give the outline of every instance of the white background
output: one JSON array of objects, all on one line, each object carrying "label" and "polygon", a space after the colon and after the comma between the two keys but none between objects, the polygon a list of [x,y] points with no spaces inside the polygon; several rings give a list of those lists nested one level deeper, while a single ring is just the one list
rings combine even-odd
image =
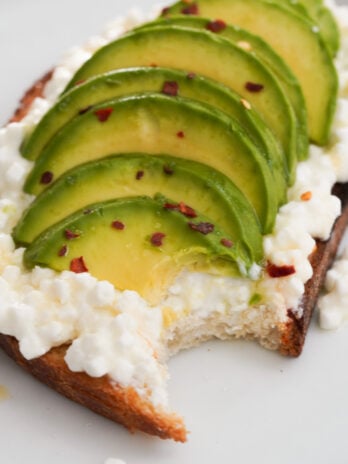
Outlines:
[{"label": "white background", "polygon": [[[4,354],[0,353],[0,384],[7,388],[11,398],[0,402],[0,464],[34,463],[39,464],[103,464],[107,457],[121,458],[129,464],[209,464],[233,462],[239,464],[348,464],[348,327],[332,334],[320,330],[314,317],[303,355],[298,359],[285,359],[275,353],[266,351],[251,342],[213,342],[180,354],[170,361],[171,380],[169,385],[171,402],[175,410],[184,415],[190,434],[188,443],[183,445],[148,437],[142,434],[131,435],[121,427],[100,417],[69,401],[42,385],[15,366]],[[58,61],[63,52],[101,30],[106,22],[129,9],[133,4],[125,0],[0,0],[0,80],[1,84],[0,127],[13,112],[23,91]],[[134,5],[139,5],[145,10],[154,4],[152,0],[134,0]]]}]

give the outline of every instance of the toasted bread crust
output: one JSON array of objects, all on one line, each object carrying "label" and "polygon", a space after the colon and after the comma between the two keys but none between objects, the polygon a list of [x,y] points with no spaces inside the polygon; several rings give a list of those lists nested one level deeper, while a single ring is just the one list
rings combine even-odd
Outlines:
[{"label": "toasted bread crust", "polygon": [[[15,338],[0,334],[0,347],[21,366],[41,381],[73,401],[81,404],[95,412],[123,425],[131,431],[140,430],[164,439],[169,438],[182,442],[186,441],[187,433],[181,418],[157,409],[149,402],[140,397],[138,393],[132,388],[124,388],[111,382],[107,376],[100,378],[93,378],[84,373],[75,373],[69,370],[64,360],[65,355],[68,345],[51,349],[45,356],[32,360],[27,360],[20,354],[18,342]],[[298,356],[302,351],[307,331],[320,290],[327,271],[332,262],[348,222],[348,185],[335,185],[334,193],[341,199],[343,206],[342,214],[336,222],[329,240],[325,242],[317,241],[316,249],[311,258],[313,270],[313,277],[306,285],[305,292],[302,302],[303,316],[298,320],[290,308],[288,312],[289,319],[283,331],[279,348],[280,353],[287,356]],[[38,80],[22,99],[19,107],[10,122],[20,121],[27,113],[33,100],[37,97],[42,96],[45,85],[52,76],[52,72],[48,72],[42,79]]]},{"label": "toasted bread crust", "polygon": [[159,411],[149,402],[141,398],[133,388],[124,388],[110,382],[109,378],[105,376],[101,378],[93,378],[84,373],[75,373],[69,370],[64,360],[67,345],[55,348],[42,357],[28,361],[20,354],[18,342],[13,337],[0,335],[0,345],[9,356],[15,360],[18,364],[44,383],[70,399],[85,406],[95,412],[123,425],[131,431],[140,430],[164,439],[169,438],[182,442],[186,441],[186,432],[183,420],[175,415]]},{"label": "toasted bread crust", "polygon": [[306,335],[316,303],[328,269],[331,265],[336,253],[345,230],[348,224],[348,184],[336,184],[332,192],[339,197],[342,203],[342,214],[337,220],[334,226],[329,240],[325,242],[321,241],[316,241],[316,249],[310,258],[311,263],[313,270],[313,277],[306,283],[305,292],[301,304],[303,315],[299,320],[290,309],[288,312],[289,320],[283,333],[279,350],[284,355],[296,357],[300,355],[302,351]]},{"label": "toasted bread crust", "polygon": [[37,80],[27,92],[23,96],[17,109],[12,117],[8,122],[17,122],[21,120],[25,117],[28,112],[32,102],[35,98],[43,96],[44,89],[47,82],[52,78],[53,71],[48,71],[41,79]]}]

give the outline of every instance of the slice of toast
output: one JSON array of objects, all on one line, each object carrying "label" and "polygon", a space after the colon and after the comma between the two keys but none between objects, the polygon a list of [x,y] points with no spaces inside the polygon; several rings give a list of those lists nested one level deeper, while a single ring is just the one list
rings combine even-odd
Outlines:
[{"label": "slice of toast", "polygon": [[[84,373],[75,373],[70,371],[64,360],[67,345],[51,349],[47,354],[36,359],[28,360],[21,355],[18,342],[15,338],[0,334],[0,347],[21,366],[41,381],[70,399],[81,404],[97,413],[123,425],[131,431],[139,430],[163,438],[169,438],[179,441],[185,441],[187,433],[182,419],[175,414],[154,407],[150,402],[143,398],[132,388],[123,388],[113,382],[106,376],[99,378],[93,378]],[[348,185],[338,184],[334,187],[334,192],[342,201],[342,213],[335,224],[329,240],[325,242],[317,241],[316,249],[310,258],[313,269],[313,277],[307,282],[303,299],[301,305],[303,309],[303,315],[299,320],[289,308],[288,315],[288,321],[283,328],[278,350],[281,354],[289,356],[298,356],[302,351],[306,335],[316,302],[327,271],[334,257],[348,222]],[[33,100],[37,97],[42,95],[45,84],[51,78],[51,71],[37,82],[25,95],[11,122],[20,121],[27,113]]]}]

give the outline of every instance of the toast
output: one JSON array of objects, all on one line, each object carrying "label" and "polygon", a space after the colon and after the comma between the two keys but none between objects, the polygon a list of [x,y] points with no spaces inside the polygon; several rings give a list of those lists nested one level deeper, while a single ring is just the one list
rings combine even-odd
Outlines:
[{"label": "toast", "polygon": [[[161,407],[157,407],[134,388],[122,386],[111,380],[107,375],[97,378],[82,372],[72,372],[64,361],[69,344],[53,348],[42,356],[29,360],[21,354],[18,341],[14,337],[0,334],[0,346],[15,362],[41,381],[68,398],[111,420],[121,424],[131,431],[139,430],[165,439],[169,438],[182,443],[188,438],[183,419]],[[329,239],[324,242],[317,239],[315,249],[309,258],[313,271],[313,276],[306,284],[304,294],[300,304],[300,308],[288,309],[286,322],[278,325],[272,341],[260,340],[261,344],[279,351],[282,355],[296,357],[301,354],[312,315],[326,274],[335,256],[348,221],[348,184],[336,184],[332,192],[342,201],[342,213],[335,223]],[[201,332],[194,327],[183,329],[179,322],[168,335],[166,342],[168,351],[163,358],[181,349],[194,345],[214,335],[220,338],[227,338],[226,334],[215,326],[211,330],[205,326]],[[26,92],[19,107],[10,122],[19,122],[26,116],[35,98],[43,96],[45,87],[54,73],[50,71]]]}]

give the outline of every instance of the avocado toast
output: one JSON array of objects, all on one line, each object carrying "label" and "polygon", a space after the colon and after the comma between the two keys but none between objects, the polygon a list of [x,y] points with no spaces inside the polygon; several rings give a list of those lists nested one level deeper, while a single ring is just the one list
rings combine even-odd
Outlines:
[{"label": "avocado toast", "polygon": [[[173,213],[175,214],[180,213],[183,218],[187,218],[188,222],[192,223],[195,218],[191,218],[186,215],[190,215],[196,214],[190,210],[189,207],[190,207],[195,210],[195,208],[192,208],[190,204],[183,201],[183,197],[182,199],[181,196],[176,199],[175,198],[171,199],[171,198],[166,201],[166,204],[170,205],[173,209]],[[272,266],[267,266],[267,264],[265,263],[261,263],[261,261],[258,263],[263,265],[261,267],[268,270],[266,271],[273,274],[279,272],[291,272],[291,269],[286,269],[288,270],[283,269],[279,270],[276,265]],[[66,240],[71,240],[67,242],[68,244],[73,243],[73,240],[78,240],[78,237],[73,236],[77,234],[77,232],[73,230],[72,231],[70,226],[64,228],[64,234],[68,235],[68,237],[66,237]],[[146,169],[138,169],[134,171],[134,180],[140,182],[141,182],[142,179],[145,180],[146,173]],[[186,131],[184,130],[182,131],[178,130],[180,131],[174,130],[176,138],[174,138],[175,142],[180,142],[183,138],[185,141]],[[47,182],[47,184],[45,182],[42,184],[46,189],[46,185],[48,186],[47,191],[51,187],[51,183],[53,188],[54,184],[54,183],[50,182],[48,181],[50,177],[50,174],[45,174],[47,175],[43,177],[43,180]],[[226,238],[225,244],[227,249],[228,249],[232,240],[226,235],[227,236],[222,238]],[[171,171],[174,169],[170,166],[166,166],[166,175],[172,175]],[[291,323],[294,328],[295,325],[300,326],[300,324],[295,324],[295,323],[292,319],[292,315],[287,322],[290,326]],[[249,304],[254,304],[260,296],[256,294],[255,295],[251,295],[253,299],[253,301]],[[121,224],[118,224],[118,225],[115,230],[115,232],[122,232],[121,230]],[[107,117],[108,111],[107,111],[103,114],[104,113],[99,113],[99,114],[102,118]],[[161,240],[160,236],[155,237],[155,242],[160,244]],[[290,346],[295,346],[294,343],[294,338],[292,341],[288,341],[287,345]],[[130,427],[132,427],[131,422],[124,420],[124,423]],[[206,224],[213,224],[213,221],[204,220],[205,225]],[[111,108],[112,107],[107,105],[103,108],[107,110]],[[242,107],[246,109],[248,109],[244,107],[244,104],[247,105],[247,103],[243,102],[245,103],[243,104],[242,102]],[[253,88],[257,87],[257,85],[255,86],[249,85],[251,86],[248,87]],[[244,260],[244,264],[247,264],[248,260]],[[158,232],[161,233],[165,233],[160,229]],[[87,116],[83,116],[88,113],[85,113],[80,116],[85,117]],[[165,242],[165,238],[163,236],[163,243]],[[166,314],[168,318],[168,316],[170,312]],[[119,222],[124,222],[122,221],[118,219]],[[66,232],[68,231],[72,233],[71,234]],[[308,192],[302,192],[302,194],[306,193]],[[97,107],[95,111],[98,111]],[[101,122],[98,120],[97,118],[97,122]],[[281,205],[281,200],[279,200],[279,201]],[[117,227],[120,227],[120,229],[117,229]],[[208,228],[205,230],[209,230],[209,226]],[[278,266],[279,269],[282,266]],[[286,276],[282,278],[286,279]],[[110,121],[106,121],[106,123],[111,121],[109,120]],[[201,232],[198,231],[199,235]],[[62,248],[61,246],[58,251]],[[174,86],[172,85],[175,89],[175,84]],[[112,154],[114,155],[112,156],[118,156],[116,155]],[[303,198],[305,199],[305,194]],[[293,355],[295,351],[294,349],[293,353]],[[203,220],[200,222],[203,223]],[[81,108],[81,110],[83,109],[85,108]],[[93,115],[93,111],[92,109],[92,113]],[[47,171],[45,172],[49,172],[51,171]],[[254,252],[255,254],[255,250],[254,248]],[[243,272],[241,275],[243,276]],[[285,335],[285,331],[284,329],[284,333]],[[183,134],[180,133],[183,132]],[[133,426],[135,426],[134,423]],[[139,427],[139,425],[136,426]],[[88,262],[87,265],[88,267]]]}]

